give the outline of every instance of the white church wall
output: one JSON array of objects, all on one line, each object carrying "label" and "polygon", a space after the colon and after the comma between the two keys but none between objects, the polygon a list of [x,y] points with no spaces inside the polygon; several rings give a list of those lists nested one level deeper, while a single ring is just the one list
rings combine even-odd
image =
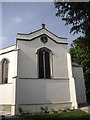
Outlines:
[{"label": "white church wall", "polygon": [[69,79],[69,83],[70,95],[70,99],[72,102],[72,108],[73,106],[76,110],[78,108],[77,99],[76,92],[75,83],[72,73],[72,69],[71,58],[70,53],[67,53],[67,59],[68,71]]},{"label": "white church wall", "polygon": [[69,87],[69,80],[57,80],[41,79],[19,79],[17,82],[17,99],[18,97],[17,102],[18,106],[19,104],[18,108],[21,107],[22,107],[24,111],[25,109],[26,111],[28,110],[32,112],[35,111],[33,112],[38,111],[40,111],[40,107],[43,106],[50,107],[51,109],[51,105],[54,109],[64,109],[68,107],[69,109],[71,106],[70,96]]},{"label": "white church wall", "polygon": [[[83,75],[81,68],[74,68],[73,71],[74,74],[72,75],[72,71],[71,60],[70,55],[68,51],[67,40],[66,38],[60,38],[52,34],[52,33],[45,29],[40,29],[42,30],[37,31],[32,34],[28,34],[26,35],[22,34],[18,34],[17,38],[18,38],[16,46],[14,46],[1,50],[0,51],[0,61],[4,58],[8,59],[9,61],[8,82],[7,84],[0,84],[0,97],[3,99],[0,99],[0,110],[3,109],[3,110],[7,108],[11,113],[13,116],[20,106],[26,112],[36,112],[40,111],[41,106],[45,107],[49,107],[51,109],[59,110],[73,107],[78,108],[77,104],[77,100],[80,103],[84,103],[86,102],[85,89]],[[52,51],[52,54],[50,59],[51,63],[51,79],[39,79],[38,76],[38,57],[37,50],[41,48],[46,47]],[[42,34],[47,34],[48,38],[48,40],[45,44],[41,42],[40,37],[36,37]],[[73,75],[76,79],[74,81]],[[78,76],[79,73],[82,76]],[[19,39],[23,38],[22,39],[22,40]],[[81,81],[82,78],[82,83]],[[77,97],[76,95],[77,92]]]},{"label": "white church wall", "polygon": [[79,66],[75,65],[77,66],[73,65],[73,76],[75,80],[76,93],[77,97],[78,104],[81,104],[86,103],[86,98],[85,87],[85,83],[84,79],[83,72],[82,68],[78,65]]},{"label": "white church wall", "polygon": [[18,48],[20,48],[19,53],[19,77],[26,78],[38,78],[38,65],[37,50],[42,47],[46,47],[50,49],[51,50],[53,54],[52,58],[53,58],[52,60],[53,64],[53,68],[52,72],[53,70],[52,77],[55,78],[68,78],[67,62],[67,56],[66,54],[68,50],[67,45],[63,44],[57,44],[54,42],[49,38],[48,37],[48,42],[45,44],[43,44],[40,40],[40,38],[35,39],[37,40],[29,41],[19,41],[18,39]]},{"label": "white church wall", "polygon": [[[14,47],[7,48],[2,50],[1,52],[0,50],[1,55],[0,56],[0,63],[4,58],[8,59],[9,63],[8,76],[8,83],[11,83],[13,79],[13,77],[15,77],[17,73],[16,70],[17,72],[16,66],[15,68],[17,61],[17,51],[12,51],[15,49],[15,45]],[[11,52],[10,53],[10,51],[11,51]]]},{"label": "white church wall", "polygon": [[10,105],[12,102],[12,84],[3,84],[5,85],[0,85],[0,91],[2,91],[1,95],[2,95],[0,98],[0,104],[5,104]]},{"label": "white church wall", "polygon": [[15,51],[15,46],[13,46],[11,47],[0,50],[0,63],[4,58],[8,59],[9,63],[8,76],[8,82],[5,84],[0,84],[0,88],[1,94],[0,95],[1,95],[0,99],[1,97],[0,102],[0,106],[2,106],[0,109],[2,109],[2,111],[6,111],[5,110],[9,111],[9,115],[11,111],[11,106],[14,106],[15,104],[15,97],[16,85],[14,84],[13,86],[13,84],[16,79],[17,78],[12,78],[17,76],[17,51]]},{"label": "white church wall", "polygon": [[[56,104],[54,107],[58,108],[57,105],[62,106],[62,108],[61,109],[65,107],[66,106],[70,108],[71,106],[70,92],[69,85],[69,77],[68,73],[67,56],[68,48],[67,44],[58,44],[53,41],[49,38],[48,37],[48,42],[44,44],[40,41],[40,37],[37,38],[31,41],[27,40],[27,41],[22,40],[18,40],[17,42],[17,46],[20,50],[19,49],[18,66],[18,71],[17,90],[17,110],[19,106],[22,106],[25,110],[29,109],[30,105],[32,106],[32,110],[30,111],[40,110],[40,105],[50,106],[50,104]],[[49,48],[52,52],[52,74],[52,78],[50,79],[38,79],[38,62],[37,49],[44,47]],[[37,108],[35,110],[35,104]]]}]

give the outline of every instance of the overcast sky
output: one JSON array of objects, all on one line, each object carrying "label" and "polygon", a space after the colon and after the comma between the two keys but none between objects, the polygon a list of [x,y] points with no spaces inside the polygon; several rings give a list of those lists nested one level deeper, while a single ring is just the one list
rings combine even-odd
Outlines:
[{"label": "overcast sky", "polygon": [[[74,35],[69,33],[70,29],[70,26],[65,26],[64,20],[63,22],[60,17],[57,17],[55,16],[56,10],[53,3],[51,2],[18,2],[2,2],[2,6],[0,2],[0,15],[2,18],[2,27],[1,27],[2,29],[2,33],[0,29],[0,38],[2,37],[2,39],[0,39],[0,46],[1,44],[0,48],[3,47],[1,48],[7,47],[16,43],[16,37],[17,33],[29,33],[34,31],[40,28],[42,23],[45,23],[48,30],[52,32],[58,36],[64,37],[68,38],[69,43],[76,38],[77,38],[78,35]],[[1,20],[0,21],[0,26],[1,26]],[[1,6],[2,8],[2,13],[1,10]]]}]

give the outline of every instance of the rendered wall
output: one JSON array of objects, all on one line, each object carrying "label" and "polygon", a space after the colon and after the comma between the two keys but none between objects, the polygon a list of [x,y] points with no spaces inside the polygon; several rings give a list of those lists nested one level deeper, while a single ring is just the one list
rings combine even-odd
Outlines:
[{"label": "rendered wall", "polygon": [[67,61],[68,69],[69,83],[70,95],[70,99],[72,102],[72,107],[76,109],[78,108],[77,98],[76,93],[75,81],[73,77],[72,70],[72,66],[70,53],[67,53]]},{"label": "rendered wall", "polygon": [[85,87],[85,83],[84,79],[83,72],[82,68],[79,66],[73,66],[73,76],[75,80],[76,93],[77,97],[78,104],[81,104],[86,103],[86,98]]},{"label": "rendered wall", "polygon": [[[18,40],[17,42],[17,46],[20,50],[19,49],[18,66],[18,71],[17,90],[17,98],[16,96],[17,109],[17,111],[20,105],[25,111],[32,111],[30,112],[40,111],[40,106],[46,106],[53,107],[57,109],[62,109],[66,107],[70,108],[71,106],[70,92],[69,85],[67,60],[67,56],[68,48],[66,44],[58,44],[53,41],[49,38],[48,37],[48,42],[44,44],[40,41],[40,37],[31,41],[26,41]],[[44,47],[49,48],[52,52],[53,56],[52,54],[52,79],[38,79],[38,62],[37,49]]]},{"label": "rendered wall", "polygon": [[[14,47],[10,47],[5,49],[0,50],[0,63],[1,65],[1,61],[5,58],[8,59],[9,63],[8,76],[8,83],[11,83],[13,79],[13,77],[17,76],[17,64],[16,66],[17,62],[17,51],[12,51],[15,49],[15,45]],[[10,53],[10,51],[11,51],[11,52]]]},{"label": "rendered wall", "polygon": [[45,79],[47,80],[43,79],[19,79],[17,83],[17,98],[18,98],[17,100],[18,108],[21,107],[22,107],[24,111],[32,112],[39,111],[40,111],[40,107],[42,106],[57,109],[55,110],[59,109],[58,110],[65,108],[64,109],[68,107],[69,109],[71,106],[70,96],[69,89],[69,80],[51,80]]},{"label": "rendered wall", "polygon": [[16,76],[17,76],[17,51],[13,51],[15,48],[15,46],[11,47],[5,49],[2,49],[0,52],[1,56],[0,54],[0,65],[3,58],[5,58],[9,60],[9,64],[8,75],[8,83],[6,84],[0,84],[0,106],[3,106],[1,107],[0,107],[0,111],[4,111],[3,115],[4,113],[7,114],[5,113],[9,114],[7,113],[11,114],[11,112],[13,112],[12,114],[14,114],[14,110],[12,111],[12,107],[10,106],[14,106],[15,108],[15,96],[16,88],[15,81],[16,83],[16,78],[12,78]]},{"label": "rendered wall", "polygon": [[68,78],[67,62],[67,54],[66,54],[68,50],[67,45],[63,44],[58,44],[54,42],[49,38],[48,37],[48,42],[45,44],[43,44],[40,40],[40,38],[35,39],[37,40],[29,41],[18,41],[18,48],[20,49],[19,52],[19,68],[18,73],[19,77],[26,78],[38,78],[38,63],[37,50],[42,47],[46,47],[50,49],[51,50],[53,54],[52,59],[52,65],[53,63],[52,68],[53,66],[52,70],[53,68],[52,72],[53,70],[52,74],[52,78]]}]

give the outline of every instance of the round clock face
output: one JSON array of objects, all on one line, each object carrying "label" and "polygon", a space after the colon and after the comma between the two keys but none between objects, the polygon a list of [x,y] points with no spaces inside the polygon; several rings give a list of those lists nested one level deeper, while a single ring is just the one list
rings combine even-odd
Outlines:
[{"label": "round clock face", "polygon": [[42,35],[40,39],[41,41],[41,42],[45,44],[47,41],[48,43],[48,39],[44,34],[43,37]]}]

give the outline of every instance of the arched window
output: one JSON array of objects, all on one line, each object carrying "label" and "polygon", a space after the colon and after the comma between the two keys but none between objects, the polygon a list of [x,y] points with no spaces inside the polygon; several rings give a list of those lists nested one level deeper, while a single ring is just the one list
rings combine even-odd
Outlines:
[{"label": "arched window", "polygon": [[44,47],[44,48],[39,49],[38,52],[38,68],[39,74],[39,78],[47,78],[47,79],[51,78],[51,70],[50,61],[50,57],[51,51],[48,49]]},{"label": "arched window", "polygon": [[8,81],[8,73],[9,61],[7,59],[3,59],[2,62],[2,84],[6,84]]}]

